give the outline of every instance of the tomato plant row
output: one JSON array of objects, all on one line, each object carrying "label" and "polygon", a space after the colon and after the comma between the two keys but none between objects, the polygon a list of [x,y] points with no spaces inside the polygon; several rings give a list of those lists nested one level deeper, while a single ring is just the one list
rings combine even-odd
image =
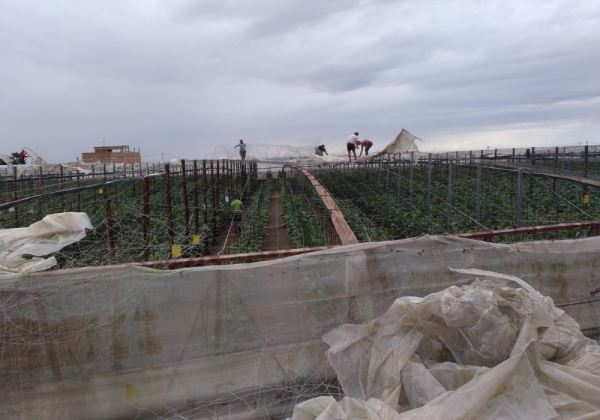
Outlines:
[{"label": "tomato plant row", "polygon": [[597,189],[588,189],[589,203],[583,203],[584,188],[577,183],[538,176],[523,175],[519,186],[518,173],[495,171],[483,169],[479,176],[475,167],[454,166],[450,184],[447,165],[435,166],[429,175],[427,165],[410,167],[393,166],[346,172],[330,171],[317,171],[318,178],[332,194],[342,209],[347,220],[359,240],[395,239],[428,234],[459,233],[471,231],[507,228],[518,225],[527,226],[588,220],[600,217],[600,196]]},{"label": "tomato plant row", "polygon": [[313,209],[309,203],[309,198],[300,191],[304,188],[300,184],[304,181],[300,177],[287,177],[281,176],[278,181],[282,192],[283,200],[283,211],[287,229],[294,244],[297,248],[322,246],[326,245],[327,241],[323,232],[323,228],[315,216]]}]

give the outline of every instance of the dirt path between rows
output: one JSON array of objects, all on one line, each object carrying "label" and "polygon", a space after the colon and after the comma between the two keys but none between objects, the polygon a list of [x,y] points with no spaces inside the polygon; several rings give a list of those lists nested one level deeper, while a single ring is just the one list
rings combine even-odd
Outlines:
[{"label": "dirt path between rows", "polygon": [[[224,255],[233,253],[233,247],[237,242],[240,235],[241,223],[235,220],[230,228],[229,222],[224,232],[217,236],[215,245],[209,245],[209,255],[216,255],[223,250],[222,254]],[[227,235],[229,232],[229,236]]]},{"label": "dirt path between rows", "polygon": [[264,251],[287,249],[291,249],[295,247],[289,235],[285,226],[285,222],[283,217],[282,200],[280,188],[278,183],[275,183],[271,194],[269,216],[265,241],[263,248]]}]

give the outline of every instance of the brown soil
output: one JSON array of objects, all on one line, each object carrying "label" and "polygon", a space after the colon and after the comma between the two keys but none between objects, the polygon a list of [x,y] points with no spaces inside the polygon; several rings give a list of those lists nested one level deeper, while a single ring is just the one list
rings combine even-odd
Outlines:
[{"label": "brown soil", "polygon": [[263,248],[264,251],[288,249],[294,248],[294,245],[290,238],[285,225],[282,206],[281,193],[278,182],[277,184],[276,182],[272,190],[270,204],[270,212],[265,241]]},{"label": "brown soil", "polygon": [[[227,225],[227,229],[223,232],[216,238],[217,240],[215,245],[209,245],[209,255],[216,255],[223,250],[222,255],[230,254],[233,253],[233,246],[238,240],[241,227],[241,223],[238,221],[234,221],[230,231],[229,228],[229,224]],[[229,238],[227,234],[229,230]],[[227,243],[225,244],[226,239]]]}]

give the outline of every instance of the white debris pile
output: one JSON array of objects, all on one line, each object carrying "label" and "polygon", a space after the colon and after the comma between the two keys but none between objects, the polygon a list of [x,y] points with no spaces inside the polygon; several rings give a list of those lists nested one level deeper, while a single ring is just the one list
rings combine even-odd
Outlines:
[{"label": "white debris pile", "polygon": [[600,418],[600,345],[583,335],[576,321],[520,279],[516,279],[524,287],[513,287],[514,277],[477,271],[481,278],[466,286],[453,286],[423,298],[413,297],[399,297],[382,317],[361,325],[341,325],[322,337],[330,347],[326,355],[338,377],[346,396],[339,402],[327,395],[298,404],[293,413],[292,420],[365,419],[391,420],[426,419],[585,419]]},{"label": "white debris pile", "polygon": [[0,276],[13,273],[24,273],[47,270],[57,264],[55,257],[40,258],[58,251],[67,246],[80,240],[86,236],[86,229],[92,229],[93,227],[89,218],[86,213],[76,212],[67,212],[47,215],[41,220],[23,228],[0,229]]}]

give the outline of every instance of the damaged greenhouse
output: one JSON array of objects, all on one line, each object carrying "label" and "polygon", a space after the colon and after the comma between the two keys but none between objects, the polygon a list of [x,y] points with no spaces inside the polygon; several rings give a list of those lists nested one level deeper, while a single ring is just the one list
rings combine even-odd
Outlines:
[{"label": "damaged greenhouse", "polygon": [[[103,419],[107,418],[272,419],[588,419],[600,417],[600,348],[597,343],[600,303],[600,153],[594,146],[457,152],[440,154],[388,150],[351,163],[308,159],[291,163],[219,160],[51,169],[42,165],[1,177],[0,204],[0,269],[3,338],[0,418]],[[231,204],[236,199],[242,203],[241,217]]]}]

